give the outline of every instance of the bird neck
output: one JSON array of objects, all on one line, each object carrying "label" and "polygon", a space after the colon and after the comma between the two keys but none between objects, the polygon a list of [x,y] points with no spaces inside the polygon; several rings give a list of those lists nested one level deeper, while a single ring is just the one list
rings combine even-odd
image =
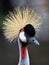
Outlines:
[{"label": "bird neck", "polygon": [[20,40],[18,38],[18,42],[19,50],[19,64],[17,65],[21,65],[23,63],[26,65],[30,65],[29,58],[28,50],[27,47],[22,47]]}]

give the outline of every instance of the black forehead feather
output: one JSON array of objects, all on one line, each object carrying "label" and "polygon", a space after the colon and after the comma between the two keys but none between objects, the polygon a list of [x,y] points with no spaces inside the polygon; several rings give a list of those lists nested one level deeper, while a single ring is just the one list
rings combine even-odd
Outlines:
[{"label": "black forehead feather", "polygon": [[25,33],[29,36],[32,37],[36,36],[35,35],[35,29],[31,24],[27,24],[24,28]]}]

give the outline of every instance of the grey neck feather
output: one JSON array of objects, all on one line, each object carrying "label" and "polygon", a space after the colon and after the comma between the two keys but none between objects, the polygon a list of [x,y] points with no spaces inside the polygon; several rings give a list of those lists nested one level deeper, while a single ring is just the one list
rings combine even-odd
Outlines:
[{"label": "grey neck feather", "polygon": [[19,61],[18,65],[30,65],[29,58],[28,51],[27,49],[27,54],[26,58],[22,58],[22,56],[21,51],[22,53],[21,48],[22,48],[20,40],[18,38],[18,42],[19,50]]}]

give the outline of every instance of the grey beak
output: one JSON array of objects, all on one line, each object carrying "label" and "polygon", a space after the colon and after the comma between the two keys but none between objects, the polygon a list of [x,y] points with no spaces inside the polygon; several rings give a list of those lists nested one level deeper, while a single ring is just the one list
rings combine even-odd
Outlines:
[{"label": "grey beak", "polygon": [[35,37],[31,38],[30,38],[28,42],[35,45],[41,45],[39,43],[35,38]]}]

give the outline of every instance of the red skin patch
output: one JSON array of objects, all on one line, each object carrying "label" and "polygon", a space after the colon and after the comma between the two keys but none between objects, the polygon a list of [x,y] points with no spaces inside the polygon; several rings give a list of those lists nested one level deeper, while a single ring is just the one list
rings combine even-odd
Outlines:
[{"label": "red skin patch", "polygon": [[26,58],[27,53],[27,49],[28,48],[24,47],[22,49],[22,58]]},{"label": "red skin patch", "polygon": [[20,32],[24,32],[24,28],[20,30]]}]

